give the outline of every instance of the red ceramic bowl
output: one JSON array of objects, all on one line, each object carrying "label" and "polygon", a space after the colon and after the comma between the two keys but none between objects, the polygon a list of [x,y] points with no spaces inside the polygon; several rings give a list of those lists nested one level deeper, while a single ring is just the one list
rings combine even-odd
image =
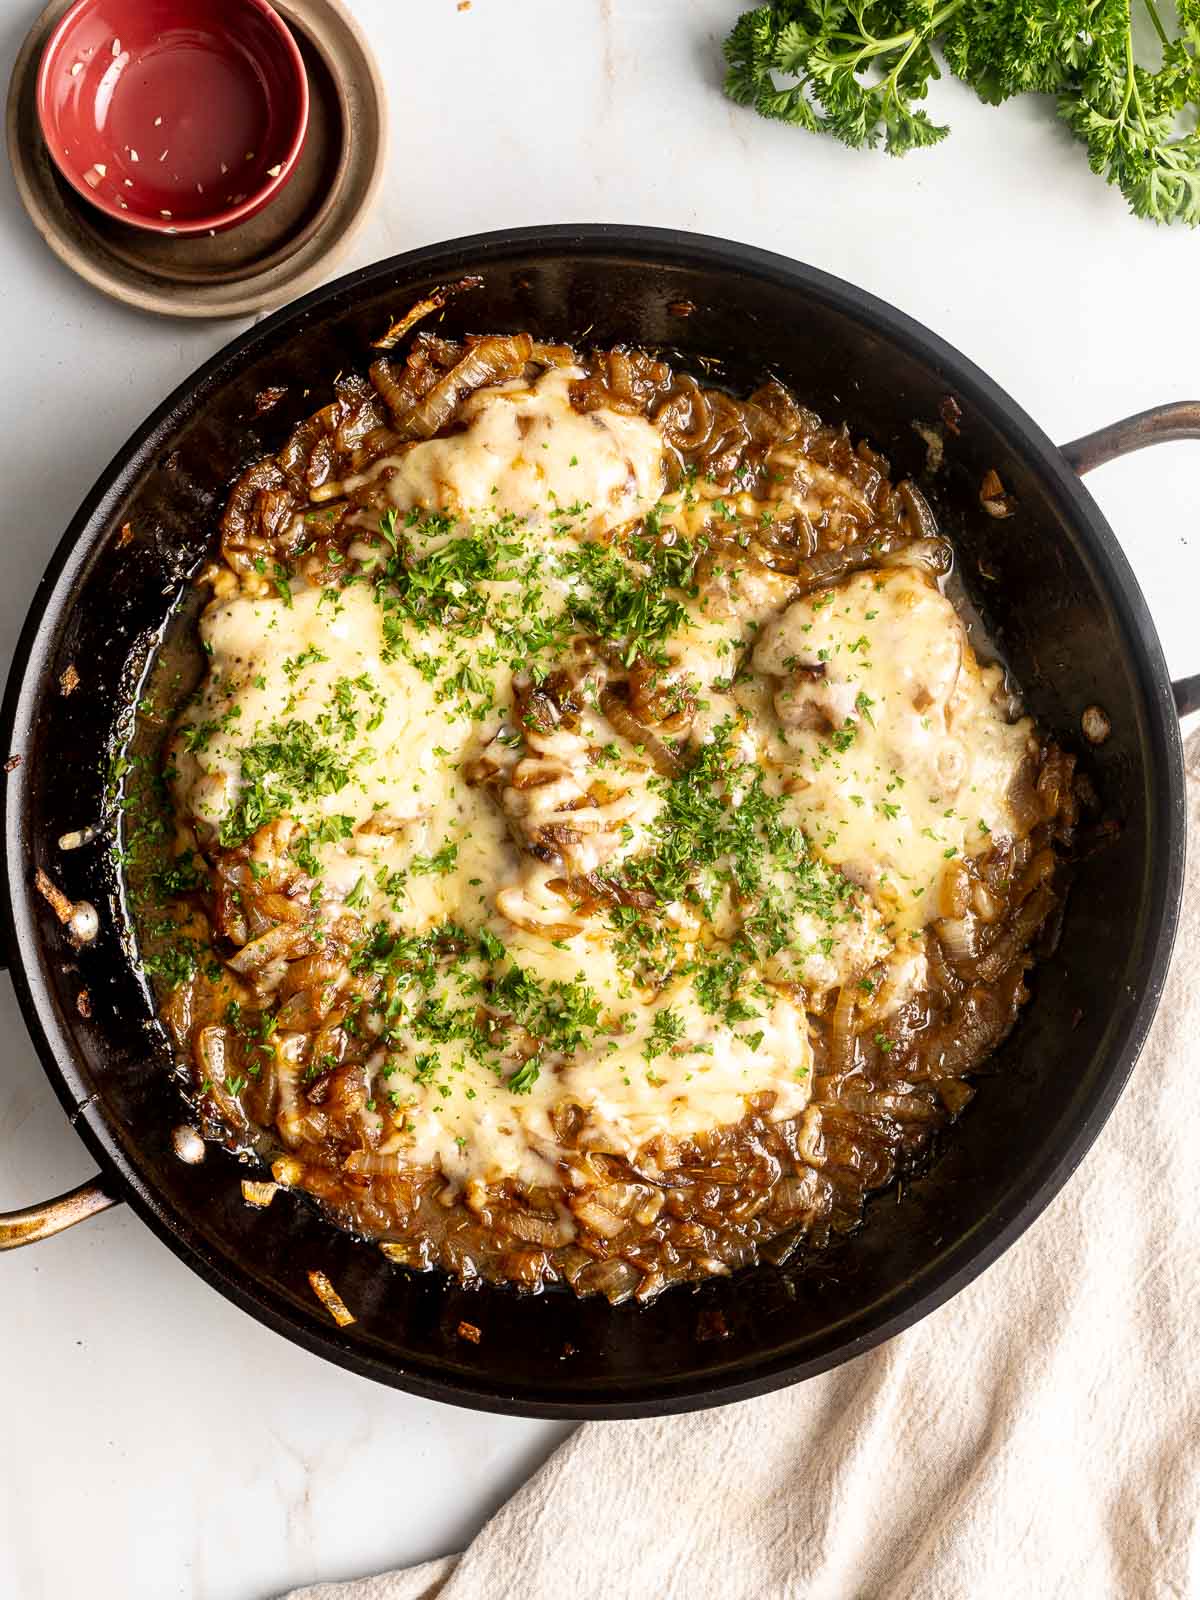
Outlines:
[{"label": "red ceramic bowl", "polygon": [[162,233],[194,234],[228,228],[259,212],[288,181],[302,150],[308,122],[309,92],[303,61],[293,35],[266,0],[77,0],[55,29],[42,56],[37,87],[38,112],[47,147],[63,176],[90,203],[120,221]]}]

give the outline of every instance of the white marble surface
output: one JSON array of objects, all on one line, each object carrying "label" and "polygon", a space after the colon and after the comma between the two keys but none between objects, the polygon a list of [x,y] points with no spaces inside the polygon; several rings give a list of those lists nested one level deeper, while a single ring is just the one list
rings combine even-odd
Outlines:
[{"label": "white marble surface", "polygon": [[[956,129],[948,145],[896,164],[768,125],[720,99],[718,39],[740,8],[733,0],[508,0],[354,0],[394,92],[394,144],[382,200],[345,268],[443,237],[510,225],[592,220],[666,224],[740,238],[806,259],[873,290],[933,326],[984,366],[1060,440],[1162,400],[1200,396],[1200,236],[1137,224],[1093,176],[1043,103],[988,110],[951,82],[937,92]],[[392,1393],[330,1368],[260,1327],[206,1289],[133,1217],[118,1210],[48,1244],[0,1260],[0,1596],[14,1600],[266,1600],[295,1583],[410,1562],[457,1548],[566,1430],[559,1426],[471,1415]],[[6,170],[0,173],[0,343],[5,374],[0,479],[6,486],[0,554],[0,658],[5,664],[46,557],[93,478],[147,410],[243,324],[184,324],[143,318],[99,298],[47,254],[20,211]],[[1174,673],[1200,671],[1195,475],[1200,446],[1174,446],[1108,468],[1092,481],[1143,582]],[[21,1205],[84,1179],[91,1170],[26,1042],[7,980],[0,978],[0,1207]],[[0,62],[7,68],[36,7],[16,0],[0,16]]]}]

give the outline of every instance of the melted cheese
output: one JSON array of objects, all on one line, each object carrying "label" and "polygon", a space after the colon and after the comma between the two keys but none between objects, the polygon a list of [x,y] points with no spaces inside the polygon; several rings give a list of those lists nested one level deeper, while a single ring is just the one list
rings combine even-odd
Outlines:
[{"label": "melted cheese", "polygon": [[[527,1183],[551,1183],[559,1154],[551,1114],[569,1104],[586,1114],[578,1140],[586,1148],[633,1157],[643,1145],[664,1134],[680,1138],[741,1119],[749,1096],[773,1096],[770,1114],[776,1118],[798,1115],[810,1097],[812,1055],[804,1012],[784,995],[770,991],[747,1000],[756,1015],[731,1028],[702,1010],[690,985],[684,983],[646,1003],[620,971],[608,940],[581,936],[553,943],[509,928],[506,939],[508,957],[544,982],[570,982],[583,973],[603,1005],[603,1028],[570,1057],[545,1064],[528,1094],[514,1095],[496,1075],[482,1070],[459,1046],[444,1049],[438,1090],[408,1084],[401,1069],[385,1081],[403,1105],[405,1128],[391,1143],[420,1165],[436,1164],[457,1180],[515,1175]],[[679,1034],[671,1048],[656,1051],[650,1040],[656,1017],[669,1010]],[[409,1050],[429,1049],[413,1039]]]},{"label": "melted cheese", "polygon": [[[438,1050],[438,1071],[416,1082],[410,1067],[431,1048],[398,1025],[392,1049],[373,1058],[375,1099],[391,1104],[402,1127],[382,1149],[403,1149],[415,1165],[438,1164],[455,1179],[517,1177],[528,1185],[552,1180],[553,1110],[569,1103],[585,1112],[584,1143],[628,1156],[658,1134],[684,1135],[741,1119],[749,1096],[773,1096],[772,1116],[794,1116],[809,1096],[811,1054],[803,1011],[779,993],[748,1001],[758,1015],[732,1029],[704,1011],[688,984],[646,1000],[622,974],[608,938],[596,931],[557,942],[513,929],[500,910],[505,882],[520,881],[526,863],[509,838],[503,814],[483,789],[466,785],[458,769],[493,729],[461,717],[450,719],[431,685],[407,660],[384,660],[380,608],[364,586],[345,589],[336,607],[316,589],[297,586],[289,606],[275,597],[214,602],[201,624],[212,667],[202,693],[180,728],[209,731],[190,752],[183,736],[176,751],[176,800],[202,831],[216,831],[243,789],[243,750],[290,720],[318,728],[345,680],[368,680],[375,693],[360,693],[359,733],[344,746],[353,759],[351,780],[335,793],[292,810],[298,825],[311,832],[330,817],[351,817],[353,832],[317,845],[324,910],[332,919],[350,895],[359,913],[416,934],[449,919],[472,931],[488,926],[522,967],[546,983],[584,978],[604,1007],[604,1027],[568,1060],[548,1063],[527,1095],[515,1096],[497,1074],[456,1043]],[[407,871],[404,897],[392,900],[377,888],[377,876]],[[656,1015],[671,1011],[672,1043],[658,1052],[651,1041]],[[445,872],[413,869],[452,845],[455,859]],[[642,785],[629,815],[641,823],[648,793]],[[450,979],[437,993],[462,1003]],[[593,737],[605,731],[593,717]]]},{"label": "melted cheese", "polygon": [[[516,854],[502,819],[481,792],[468,786],[457,769],[479,735],[479,725],[461,715],[451,720],[431,683],[407,659],[385,660],[381,609],[365,586],[352,586],[338,594],[297,585],[290,606],[277,598],[236,598],[209,606],[200,631],[212,664],[200,697],[184,718],[175,756],[177,806],[209,837],[229,814],[244,788],[243,751],[289,723],[318,730],[337,704],[338,683],[359,683],[347,697],[356,723],[353,735],[336,728],[322,743],[349,769],[349,781],[332,794],[292,807],[290,814],[310,834],[332,819],[350,818],[353,830],[312,846],[324,869],[321,892],[331,906],[350,894],[365,914],[384,915],[390,908],[374,882],[377,876],[453,854],[452,869],[410,872],[401,922],[407,932],[420,932],[451,915],[464,915],[470,878],[491,879],[500,863],[516,871]],[[189,752],[187,730],[212,729],[204,738]]]},{"label": "melted cheese", "polygon": [[[528,734],[502,799],[462,773],[498,733],[512,692],[512,667],[490,655],[487,674],[493,712],[476,720],[446,695],[437,671],[421,669],[445,645],[438,632],[409,634],[405,652],[388,651],[380,603],[365,584],[332,594],[295,581],[289,598],[240,596],[213,601],[200,627],[212,663],[202,691],[182,720],[175,746],[176,802],[207,841],[219,835],[258,770],[251,755],[289,727],[309,728],[346,768],[346,781],[324,796],[297,799],[288,812],[322,869],[316,892],[328,921],[344,913],[346,899],[363,918],[416,934],[447,921],[500,938],[511,958],[543,984],[584,980],[602,1005],[600,1026],[568,1059],[547,1058],[527,1094],[513,1094],[503,1073],[473,1057],[460,1041],[438,1048],[436,1071],[429,1071],[430,1045],[393,1024],[388,1046],[371,1057],[373,1100],[391,1108],[381,1152],[401,1149],[415,1165],[437,1164],[454,1179],[516,1177],[528,1184],[553,1181],[555,1111],[569,1104],[583,1112],[582,1143],[629,1156],[661,1133],[680,1137],[741,1119],[751,1096],[778,1118],[797,1114],[809,1098],[811,1055],[804,1012],[793,1000],[755,980],[745,1019],[733,1026],[705,1012],[688,982],[649,998],[631,987],[601,923],[576,917],[548,885],[565,867],[540,863],[517,849],[512,836],[570,835],[562,855],[568,871],[585,872],[643,848],[660,804],[647,763],[593,706],[582,712],[577,729]],[[540,552],[544,611],[562,611],[571,581],[557,576],[564,549],[647,510],[663,493],[662,438],[644,419],[570,409],[566,389],[575,372],[560,372],[478,393],[464,409],[465,431],[412,448],[374,469],[390,503],[475,521],[511,515]],[[412,531],[424,555],[454,534],[436,529]],[[461,1005],[455,978],[444,975],[434,995]],[[496,641],[486,625],[471,645],[478,654]],[[508,922],[506,907],[526,925],[543,920],[543,934]],[[379,885],[403,873],[403,894]],[[495,597],[505,583],[483,585]]]},{"label": "melted cheese", "polygon": [[396,509],[431,508],[463,520],[508,514],[528,523],[544,524],[571,507],[586,507],[581,520],[592,536],[642,515],[658,501],[665,487],[662,435],[647,419],[602,408],[583,414],[571,408],[568,386],[584,375],[578,367],[549,370],[531,385],[518,380],[477,390],[461,407],[463,431],[413,445],[402,455],[384,458],[347,487],[360,487],[375,477],[386,480],[386,495]]},{"label": "melted cheese", "polygon": [[[596,711],[585,708],[575,731],[560,727],[548,732],[527,729],[524,741],[527,754],[515,764],[502,796],[502,807],[531,846],[543,845],[539,855],[551,848],[571,875],[585,875],[643,850],[649,843],[648,830],[661,808],[661,797],[652,785],[653,771]],[[611,752],[597,764],[596,751]]]},{"label": "melted cheese", "polygon": [[[361,581],[331,593],[295,580],[290,595],[214,599],[201,624],[211,672],[181,722],[174,749],[176,804],[211,843],[258,784],[277,788],[288,776],[271,753],[282,741],[309,739],[329,793],[298,783],[276,849],[317,865],[313,895],[327,924],[355,913],[411,935],[448,923],[492,937],[545,995],[582,982],[597,1010],[571,1052],[543,1051],[521,1094],[508,1081],[521,1064],[519,1028],[506,1056],[481,1058],[477,1040],[431,1044],[419,1020],[427,991],[365,1025],[381,1043],[368,1060],[380,1155],[440,1169],[459,1183],[513,1177],[530,1186],[561,1182],[556,1119],[577,1107],[582,1146],[632,1157],[657,1136],[682,1137],[740,1120],[750,1103],[779,1119],[799,1114],[810,1096],[812,1052],[798,983],[818,993],[870,970],[884,974],[874,1005],[882,1018],[924,982],[924,954],[897,938],[920,928],[946,863],[1012,828],[1006,793],[1029,739],[1028,724],[1007,725],[993,703],[999,669],[979,669],[952,607],[920,574],[901,569],[853,578],[836,590],[788,605],[793,580],[761,569],[719,570],[687,604],[687,621],[666,644],[668,671],[702,701],[690,733],[695,745],[732,734],[733,748],[825,858],[801,886],[772,866],[763,893],[789,916],[790,942],[740,977],[734,1023],[707,1011],[688,976],[652,994],[633,987],[605,917],[575,911],[554,886],[652,848],[661,823],[662,791],[644,752],[602,715],[603,659],[570,726],[510,728],[514,667],[502,631],[534,598],[541,619],[560,615],[571,599],[571,548],[646,513],[664,493],[663,439],[650,421],[605,410],[580,415],[568,401],[575,368],[479,391],[462,407],[460,432],[411,446],[355,481],[368,527],[384,507],[442,513],[446,521],[406,530],[418,559],[473,525],[507,519],[526,574],[480,582],[492,612],[467,634],[403,625],[401,646],[376,591]],[[448,1008],[476,1008],[489,967],[472,950],[430,992]],[[707,930],[692,909],[668,908],[681,937],[733,938],[746,910],[721,888]],[[711,514],[715,491],[663,510],[660,523],[694,534]],[[464,666],[476,676],[472,696],[452,691],[448,676]],[[842,867],[871,893],[848,897],[831,868]],[[753,673],[732,681],[753,637]],[[802,510],[808,484],[786,491]]]},{"label": "melted cheese", "polygon": [[953,606],[919,569],[899,567],[856,575],[836,588],[797,601],[764,629],[752,657],[755,669],[774,678],[778,736],[767,751],[793,815],[826,859],[869,888],[894,931],[914,930],[939,914],[937,887],[954,858],[978,853],[1017,827],[1007,796],[1030,745],[1031,723],[1006,721],[997,700],[1004,674],[997,666],[980,667]]}]

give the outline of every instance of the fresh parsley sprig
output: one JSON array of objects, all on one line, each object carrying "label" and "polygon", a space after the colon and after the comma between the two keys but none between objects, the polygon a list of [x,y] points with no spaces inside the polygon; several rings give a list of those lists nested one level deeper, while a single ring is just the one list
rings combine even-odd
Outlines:
[{"label": "fresh parsley sprig", "polygon": [[[1156,0],[855,0],[771,0],[742,15],[726,42],[727,94],[765,116],[833,136],[853,147],[883,146],[893,156],[940,142],[950,129],[932,119],[922,105],[931,83],[940,77],[939,58],[989,105],[1028,92],[1057,94],[1059,115],[1086,146],[1091,169],[1121,189],[1136,216],[1200,225],[1200,130],[1193,124],[1200,107],[1200,0],[1177,0],[1174,37],[1169,33]],[[1157,39],[1161,58],[1156,71],[1137,64],[1134,45],[1135,12],[1145,13]]]}]

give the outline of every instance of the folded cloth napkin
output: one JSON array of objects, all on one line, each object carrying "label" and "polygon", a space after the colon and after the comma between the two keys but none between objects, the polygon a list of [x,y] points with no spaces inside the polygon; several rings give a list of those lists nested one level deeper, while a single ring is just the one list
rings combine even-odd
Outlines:
[{"label": "folded cloth napkin", "polygon": [[633,1600],[1057,1600],[1196,1600],[1200,1593],[1200,1246],[1197,1235],[1200,1089],[1200,733],[1188,745],[1190,846],[1184,924],[1152,1038],[1115,1113],[1073,1181],[1014,1248],[952,1302],[878,1350],[788,1391],[714,1411],[659,1420],[589,1424],[578,1431],[485,1527],[465,1553],[356,1583],[320,1585],[295,1592],[288,1600]]}]

